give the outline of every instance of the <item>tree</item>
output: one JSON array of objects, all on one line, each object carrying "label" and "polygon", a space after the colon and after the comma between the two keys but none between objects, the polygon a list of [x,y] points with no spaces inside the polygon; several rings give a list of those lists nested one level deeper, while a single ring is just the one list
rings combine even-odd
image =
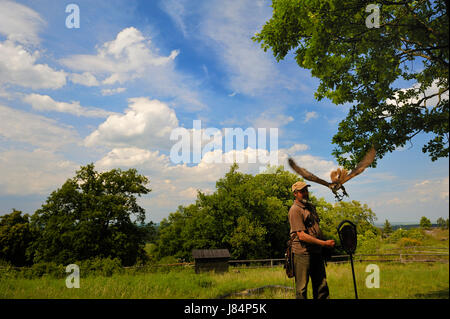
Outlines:
[{"label": "tree", "polygon": [[423,216],[424,217],[421,217],[420,223],[420,227],[424,229],[430,229],[432,226],[431,222],[427,217]]},{"label": "tree", "polygon": [[[283,257],[285,251],[290,229],[288,217],[288,212],[294,200],[291,190],[291,185],[300,179],[296,176],[280,167],[268,173],[252,175],[239,172],[236,163],[225,176],[216,182],[216,191],[208,195],[198,192],[196,203],[185,207],[181,206],[160,223],[157,245],[157,257],[173,256],[187,260],[191,259],[191,249],[204,249],[225,248],[229,250],[233,259],[251,259]],[[363,205],[356,201],[350,202],[340,202],[333,205],[326,202],[323,198],[317,199],[311,194],[311,201],[317,205],[317,211],[321,220],[320,225],[327,239],[331,238],[338,240],[336,228],[341,220],[350,219],[357,225],[359,233],[371,232],[376,236],[376,228],[372,225],[375,215],[367,205]]]},{"label": "tree", "polygon": [[393,231],[392,227],[388,220],[386,218],[385,223],[383,227],[383,234],[386,234],[384,235],[389,236]]},{"label": "tree", "polygon": [[124,265],[131,265],[141,258],[145,258],[144,245],[147,232],[137,224],[143,224],[145,219],[145,210],[137,204],[136,195],[146,194],[151,191],[145,185],[149,182],[147,178],[138,174],[134,168],[124,171],[117,169],[101,173],[95,171],[93,163],[80,168],[75,177],[67,180],[60,189],[53,192],[48,198],[46,202],[32,217],[31,226],[37,238],[33,243],[34,261],[51,261],[61,264],[68,264],[78,261],[97,257],[102,258],[119,258]]},{"label": "tree", "polygon": [[244,174],[238,171],[238,164],[233,164],[226,175],[216,182],[216,191],[211,194],[198,193],[196,203],[185,207],[180,206],[177,211],[162,221],[159,228],[158,253],[159,258],[172,255],[187,260],[191,259],[191,249],[204,249],[225,248],[229,250],[233,258],[237,259],[283,257],[289,232],[288,209],[292,205],[293,197],[291,193],[291,187],[299,177],[279,167],[270,174],[258,174],[254,176],[249,174]]},{"label": "tree", "polygon": [[[377,150],[377,158],[382,158],[385,154],[403,146],[420,132],[428,133],[431,138],[421,151],[430,155],[432,161],[449,156],[449,103],[448,99],[449,33],[447,2],[442,0],[394,1],[376,1],[380,14],[379,28],[367,24],[365,20],[375,13],[373,7],[367,7],[374,1],[348,0],[272,0],[273,16],[252,39],[260,43],[265,52],[270,48],[278,61],[284,59],[291,50],[295,50],[295,59],[300,67],[311,70],[311,74],[321,81],[315,95],[318,100],[328,98],[337,105],[348,103],[353,104],[345,120],[340,123],[338,131],[331,141],[337,145],[333,152],[339,164],[348,168],[355,167],[372,144]],[[400,80],[407,81],[408,88],[398,88]],[[376,161],[371,165],[376,166]]]},{"label": "tree", "polygon": [[437,220],[437,223],[438,227],[442,228],[443,229],[448,229],[448,219],[446,220],[441,217],[440,216]]},{"label": "tree", "polygon": [[378,234],[377,229],[373,224],[376,219],[376,217],[372,210],[366,204],[362,204],[358,201],[345,202],[343,201],[332,204],[327,202],[323,198],[317,199],[312,196],[312,201],[316,206],[318,214],[320,218],[320,227],[326,239],[334,239],[337,244],[335,248],[335,254],[344,253],[344,251],[339,243],[339,236],[337,230],[339,223],[344,220],[351,220],[356,226],[359,240],[358,246],[362,245],[361,239],[362,240],[375,238]]},{"label": "tree", "polygon": [[33,239],[32,233],[30,229],[30,221],[28,213],[23,215],[21,211],[14,210],[9,214],[0,216],[0,259],[7,261],[16,266],[25,266],[31,264],[31,257],[26,253]]}]

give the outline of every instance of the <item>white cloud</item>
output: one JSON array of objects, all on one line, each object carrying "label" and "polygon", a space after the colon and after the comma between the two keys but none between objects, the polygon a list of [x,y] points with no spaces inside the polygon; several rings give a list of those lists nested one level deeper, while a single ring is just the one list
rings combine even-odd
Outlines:
[{"label": "white cloud", "polygon": [[60,88],[66,84],[66,75],[64,71],[57,71],[45,64],[37,64],[36,62],[40,55],[38,51],[31,53],[21,45],[16,44],[9,40],[0,43],[0,85],[9,84],[36,89],[46,88],[47,89],[56,89]]},{"label": "white cloud", "polygon": [[7,39],[25,44],[30,44],[34,45],[38,44],[40,40],[37,33],[46,25],[45,21],[41,18],[39,14],[33,10],[21,4],[6,0],[2,0],[0,3],[0,34],[6,36]]},{"label": "white cloud", "polygon": [[[431,86],[426,89],[424,93],[419,92],[420,84],[416,84],[411,87],[412,88],[404,89],[399,90],[405,93],[411,89],[415,89],[417,94],[418,95],[405,101],[409,104],[414,104],[420,102],[418,101],[424,98],[424,97],[428,97],[439,93],[440,88],[438,85],[439,81],[435,80],[431,85]],[[396,92],[393,99],[387,99],[386,102],[387,104],[396,105],[401,108],[404,104],[403,102],[398,103],[397,100],[399,98],[399,94]],[[437,105],[439,100],[439,96],[437,95],[426,100],[426,107],[433,107]],[[448,87],[445,91],[441,92],[441,100],[449,100],[449,92]],[[424,101],[419,105],[425,106]]]},{"label": "white cloud", "polygon": [[373,203],[373,207],[382,207],[386,204],[405,207],[413,205],[426,204],[435,204],[443,201],[448,203],[449,199],[449,176],[442,178],[435,178],[423,180],[411,180],[402,183],[410,186],[404,187],[399,187],[398,191],[390,192],[380,192],[376,195],[379,197],[377,201]]},{"label": "white cloud", "polygon": [[79,142],[79,137],[77,132],[70,127],[64,126],[51,119],[45,117],[14,109],[6,106],[0,105],[0,113],[2,116],[2,122],[0,126],[0,135],[11,141],[27,143],[35,146],[42,147],[46,149],[56,149],[68,144]]},{"label": "white cloud", "polygon": [[[206,107],[201,101],[195,88],[196,81],[177,71],[174,62],[180,50],[172,50],[168,56],[160,55],[149,37],[145,37],[137,28],[129,27],[119,32],[114,40],[105,43],[99,46],[95,55],[73,55],[59,60],[62,64],[73,70],[90,73],[103,85],[123,84],[136,79],[140,79],[145,82],[147,89],[155,96],[171,97],[191,110],[197,110]],[[79,83],[89,83],[79,79]],[[104,91],[111,94],[111,91]]]},{"label": "white cloud", "polygon": [[60,60],[63,64],[74,70],[90,72],[96,74],[107,75],[102,84],[123,83],[130,80],[144,76],[149,68],[162,67],[172,62],[180,52],[174,49],[168,57],[156,55],[150,48],[151,40],[145,38],[140,31],[133,27],[129,27],[121,31],[114,40],[104,43],[98,50],[96,55],[76,55]]},{"label": "white cloud", "polygon": [[70,74],[69,78],[73,83],[82,85],[90,87],[95,86],[99,86],[100,84],[96,78],[92,73],[88,72],[85,72],[81,74],[74,73]]},{"label": "white cloud", "polygon": [[115,148],[109,152],[109,153],[96,163],[100,167],[105,167],[109,168],[123,166],[129,167],[138,166],[146,162],[152,165],[156,163],[162,164],[166,157],[164,155],[160,155],[158,151],[153,152],[135,147],[127,147],[125,148]]},{"label": "white cloud", "polygon": [[166,149],[171,145],[170,136],[171,131],[178,127],[178,120],[174,111],[168,105],[157,100],[151,100],[145,97],[129,99],[129,107],[125,110],[125,114],[115,114],[110,116],[92,133],[85,139],[86,146],[99,146],[97,145],[112,147],[130,147],[132,146],[145,149],[160,148]]},{"label": "white cloud", "polygon": [[35,194],[48,194],[64,183],[66,179],[72,177],[79,165],[62,157],[50,151],[38,149],[30,152],[23,150],[11,150],[0,152],[0,170],[2,177],[0,180],[0,193],[10,195],[19,195],[21,196]]},{"label": "white cloud", "polygon": [[318,118],[318,116],[317,112],[313,111],[309,112],[307,112],[305,116],[304,123],[306,123],[310,121],[312,119]]},{"label": "white cloud", "polygon": [[89,108],[81,106],[78,101],[74,101],[70,103],[54,101],[50,96],[46,95],[34,94],[35,93],[27,95],[23,98],[23,101],[30,104],[35,110],[42,111],[53,111],[67,113],[72,114],[77,116],[94,117],[106,117],[115,113],[101,109],[95,108]]},{"label": "white cloud", "polygon": [[309,149],[309,146],[305,144],[295,144],[289,148],[285,150],[286,153],[290,155],[292,154],[296,154],[297,152],[304,151]]}]

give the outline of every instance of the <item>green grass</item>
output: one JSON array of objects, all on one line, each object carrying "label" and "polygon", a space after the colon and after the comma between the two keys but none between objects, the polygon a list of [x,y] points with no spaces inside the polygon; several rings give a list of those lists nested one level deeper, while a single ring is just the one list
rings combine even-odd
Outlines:
[{"label": "green grass", "polygon": [[[138,298],[178,299],[180,298],[197,299],[218,298],[219,296],[268,285],[278,285],[290,287],[294,287],[293,279],[287,279],[282,267],[253,269],[247,268],[230,268],[230,272],[223,274],[206,273],[200,274],[195,274],[192,268],[181,269],[174,271],[164,272],[117,274],[110,277],[90,276],[80,279],[80,288],[67,289],[65,285],[65,278],[61,279],[46,277],[32,279],[16,278],[5,275],[0,276],[0,298],[50,298],[54,299],[67,298],[105,299]],[[379,263],[380,273],[380,288],[367,288],[364,283],[369,273],[364,272],[368,263],[362,263],[356,262],[355,269],[359,297],[366,299],[378,298],[383,299],[449,298],[449,268],[447,263],[411,263],[405,264]],[[354,299],[354,292],[350,264],[329,264],[327,268],[327,274],[330,291],[330,297],[334,299]],[[260,298],[277,299],[294,298],[294,290],[274,289],[267,289],[261,293],[244,298]],[[310,286],[308,296],[312,296]],[[230,298],[243,298],[235,295]]]}]

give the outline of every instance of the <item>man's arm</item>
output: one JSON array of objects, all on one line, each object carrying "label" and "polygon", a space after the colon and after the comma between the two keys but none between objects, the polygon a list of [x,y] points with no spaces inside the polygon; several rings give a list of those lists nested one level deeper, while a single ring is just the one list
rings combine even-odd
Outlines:
[{"label": "man's arm", "polygon": [[335,243],[334,240],[328,240],[324,241],[314,237],[308,234],[303,231],[299,232],[297,232],[297,237],[298,235],[299,240],[304,242],[317,245],[322,246],[334,247]]}]

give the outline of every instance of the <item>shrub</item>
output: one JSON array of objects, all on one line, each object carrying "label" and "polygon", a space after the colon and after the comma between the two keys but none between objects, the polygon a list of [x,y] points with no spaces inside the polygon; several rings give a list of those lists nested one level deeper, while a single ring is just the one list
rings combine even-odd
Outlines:
[{"label": "shrub", "polygon": [[357,253],[374,253],[378,250],[380,242],[380,238],[371,231],[367,230],[364,234],[359,234],[357,237],[358,242],[357,247]]},{"label": "shrub", "polygon": [[39,277],[45,276],[49,276],[57,278],[63,278],[66,276],[65,267],[64,265],[59,265],[53,262],[41,262],[34,264],[28,268],[23,268],[22,272],[24,277],[29,279]]},{"label": "shrub", "polygon": [[423,230],[422,230],[418,228],[414,228],[407,231],[407,238],[416,239],[414,240],[422,241],[424,238]]},{"label": "shrub", "polygon": [[389,238],[389,241],[394,243],[398,242],[401,238],[408,237],[408,231],[400,228],[401,229],[397,229]]},{"label": "shrub", "polygon": [[422,242],[418,240],[410,238],[401,238],[401,240],[399,240],[397,244],[401,247],[415,246],[419,246],[422,245]]},{"label": "shrub", "polygon": [[119,258],[96,258],[94,259],[90,259],[78,262],[74,262],[80,267],[80,276],[88,276],[88,275],[109,277],[117,273],[122,273],[124,269],[123,270],[122,264]]}]

